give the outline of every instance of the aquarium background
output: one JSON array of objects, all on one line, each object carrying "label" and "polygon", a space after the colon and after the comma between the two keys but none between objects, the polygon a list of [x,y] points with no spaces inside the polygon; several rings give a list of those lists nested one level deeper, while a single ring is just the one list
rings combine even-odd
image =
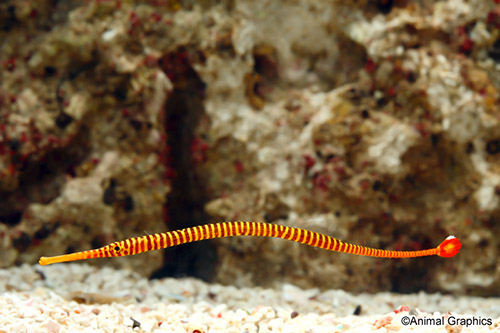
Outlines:
[{"label": "aquarium background", "polygon": [[459,295],[499,296],[500,282],[498,229],[500,218],[500,42],[500,6],[493,0],[261,1],[74,1],[2,1],[0,10],[0,266],[4,268],[37,263],[40,257],[97,248],[117,240],[219,221],[259,221],[297,227],[324,233],[355,244],[393,250],[417,250],[435,247],[450,233],[460,238],[464,247],[458,256],[448,259],[436,257],[400,260],[376,259],[329,252],[278,239],[239,237],[200,242],[129,257],[88,261],[92,266],[128,269],[146,278],[191,277],[230,286],[278,288],[285,283],[302,288],[337,289],[352,292],[438,292]]}]

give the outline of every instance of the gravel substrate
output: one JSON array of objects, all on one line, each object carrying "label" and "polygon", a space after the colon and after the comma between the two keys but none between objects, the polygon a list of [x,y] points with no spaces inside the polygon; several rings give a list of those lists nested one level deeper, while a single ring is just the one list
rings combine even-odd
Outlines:
[{"label": "gravel substrate", "polygon": [[28,265],[0,270],[0,332],[126,332],[131,331],[152,332],[332,332],[377,330],[383,332],[394,330],[409,330],[401,322],[405,316],[414,315],[418,318],[438,318],[445,317],[491,319],[492,325],[476,326],[410,326],[413,331],[472,332],[494,330],[500,330],[500,298],[459,297],[422,293],[407,295],[387,293],[352,295],[341,290],[320,291],[316,289],[304,290],[286,284],[276,289],[248,288],[238,288],[205,283],[192,278],[155,280],[149,281],[135,273],[123,270],[101,269],[83,264],[62,264],[45,267]]}]

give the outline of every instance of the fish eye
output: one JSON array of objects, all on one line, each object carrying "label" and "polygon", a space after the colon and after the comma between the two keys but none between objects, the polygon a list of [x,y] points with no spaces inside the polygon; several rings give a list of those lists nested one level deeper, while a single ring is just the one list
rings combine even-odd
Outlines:
[{"label": "fish eye", "polygon": [[115,246],[114,249],[114,251],[118,252],[119,250],[120,252],[120,247],[119,246]]}]

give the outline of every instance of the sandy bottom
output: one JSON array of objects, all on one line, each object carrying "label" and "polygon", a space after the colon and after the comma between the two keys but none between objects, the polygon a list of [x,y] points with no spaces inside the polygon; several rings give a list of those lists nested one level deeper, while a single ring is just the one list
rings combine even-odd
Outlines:
[{"label": "sandy bottom", "polygon": [[[277,289],[249,288],[238,288],[205,283],[192,278],[155,280],[150,281],[130,271],[97,268],[83,264],[61,264],[44,267],[38,265],[18,267],[0,270],[0,332],[126,332],[130,331],[151,332],[330,332],[402,331],[406,330],[436,332],[471,332],[500,330],[500,298],[457,297],[422,293],[410,295],[401,295],[388,293],[353,295],[340,290],[304,290],[286,284]],[[449,325],[448,320],[453,318],[460,320],[484,320],[479,326]],[[427,320],[426,324],[408,326],[402,325],[403,317]],[[434,325],[432,321],[436,322],[444,317],[444,325]]]}]

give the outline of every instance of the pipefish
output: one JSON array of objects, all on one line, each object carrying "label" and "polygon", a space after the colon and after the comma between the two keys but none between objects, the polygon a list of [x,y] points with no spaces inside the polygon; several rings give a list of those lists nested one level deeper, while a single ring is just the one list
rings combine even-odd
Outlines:
[{"label": "pipefish", "polygon": [[97,258],[119,257],[137,254],[148,251],[161,249],[187,243],[216,238],[236,236],[256,236],[280,238],[327,250],[358,255],[383,258],[412,258],[436,255],[443,257],[453,257],[458,253],[462,246],[458,238],[451,236],[447,237],[440,245],[434,248],[423,250],[402,251],[398,250],[384,250],[351,244],[323,234],[303,229],[274,224],[258,222],[223,222],[192,227],[178,230],[132,238],[115,242],[100,248],[79,252],[50,257],[41,257],[39,261],[41,265]]}]

